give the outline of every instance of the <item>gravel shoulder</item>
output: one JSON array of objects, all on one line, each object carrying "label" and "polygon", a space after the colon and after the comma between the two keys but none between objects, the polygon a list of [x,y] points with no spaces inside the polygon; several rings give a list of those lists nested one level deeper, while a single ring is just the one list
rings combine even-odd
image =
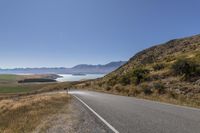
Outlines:
[{"label": "gravel shoulder", "polygon": [[55,114],[51,116],[50,116],[44,120],[43,121],[36,129],[33,133],[78,133],[107,133],[111,132],[100,120],[81,103],[75,98],[73,97],[71,97],[69,101],[60,111]]}]

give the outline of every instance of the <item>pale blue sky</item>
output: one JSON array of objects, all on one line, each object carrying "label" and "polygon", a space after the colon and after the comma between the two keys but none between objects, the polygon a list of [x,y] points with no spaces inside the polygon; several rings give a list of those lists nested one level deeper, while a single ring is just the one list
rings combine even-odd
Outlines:
[{"label": "pale blue sky", "polygon": [[140,50],[156,44],[162,43],[170,39],[193,35],[200,33],[200,15],[199,0],[116,0],[0,0],[0,68],[27,67],[57,67],[61,66],[66,67],[70,67],[77,64],[81,64],[85,63],[90,64],[103,64],[112,61],[127,60]]}]

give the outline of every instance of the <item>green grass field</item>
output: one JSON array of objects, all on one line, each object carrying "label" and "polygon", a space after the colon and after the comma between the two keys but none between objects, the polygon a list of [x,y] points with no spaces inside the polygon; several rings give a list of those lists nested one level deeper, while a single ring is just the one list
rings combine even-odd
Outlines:
[{"label": "green grass field", "polygon": [[21,80],[26,79],[24,78],[28,78],[32,75],[22,75],[6,74],[0,74],[0,94],[10,94],[21,93],[25,93],[29,92],[34,91],[41,88],[42,86],[43,88],[43,85],[31,84],[19,84],[18,81]]},{"label": "green grass field", "polygon": [[57,82],[51,83],[28,83],[24,84],[22,83],[18,83],[19,80],[29,79],[32,78],[36,78],[36,79],[40,78],[44,78],[47,76],[45,75],[1,75],[0,73],[0,97],[4,97],[5,96],[19,94],[23,93],[24,94],[34,92],[34,93],[37,92],[51,91],[58,90],[62,90],[67,87],[71,86],[71,84],[69,83],[55,83]]},{"label": "green grass field", "polygon": [[28,92],[31,90],[26,87],[18,84],[17,85],[17,81],[23,77],[19,75],[7,74],[0,74],[0,93],[15,93],[19,92],[18,93],[24,92]]},{"label": "green grass field", "polygon": [[16,93],[29,92],[33,90],[23,86],[0,86],[0,93]]},{"label": "green grass field", "polygon": [[7,74],[4,74],[0,75],[0,80],[14,81],[21,77],[20,75],[15,75]]}]

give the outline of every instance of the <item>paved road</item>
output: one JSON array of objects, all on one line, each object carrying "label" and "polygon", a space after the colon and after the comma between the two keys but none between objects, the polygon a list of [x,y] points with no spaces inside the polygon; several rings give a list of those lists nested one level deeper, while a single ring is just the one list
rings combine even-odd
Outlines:
[{"label": "paved road", "polygon": [[192,108],[184,107],[156,102],[129,97],[113,95],[109,94],[95,92],[89,91],[82,91],[79,90],[75,91],[71,91],[71,93],[79,98],[83,101],[89,106],[103,118],[118,131],[121,133],[200,133],[200,110]]}]

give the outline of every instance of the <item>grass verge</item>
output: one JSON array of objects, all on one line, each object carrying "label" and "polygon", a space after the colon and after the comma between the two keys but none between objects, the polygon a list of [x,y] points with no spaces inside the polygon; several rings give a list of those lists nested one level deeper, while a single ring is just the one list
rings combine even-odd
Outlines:
[{"label": "grass verge", "polygon": [[13,99],[1,100],[0,103],[0,132],[5,133],[11,133],[32,132],[42,121],[42,120],[51,115],[53,115],[57,113],[64,105],[66,105],[70,97],[65,93],[57,93],[55,94],[41,94],[29,96],[21,97],[18,99]]}]

